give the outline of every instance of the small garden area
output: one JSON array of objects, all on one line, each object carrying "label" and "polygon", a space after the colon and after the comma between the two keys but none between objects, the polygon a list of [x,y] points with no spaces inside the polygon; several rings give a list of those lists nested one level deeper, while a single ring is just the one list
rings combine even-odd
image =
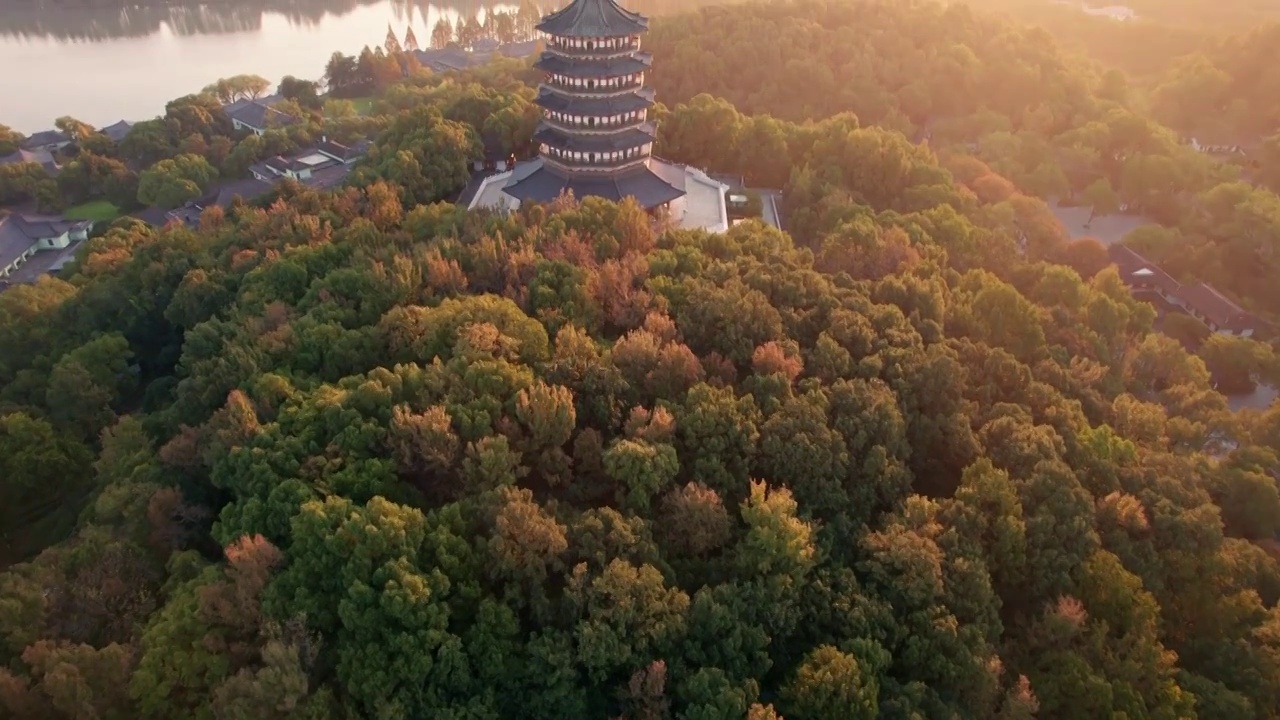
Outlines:
[{"label": "small garden area", "polygon": [[375,97],[359,97],[347,99],[352,104],[359,115],[364,116],[372,114],[375,101]]},{"label": "small garden area", "polygon": [[112,220],[118,217],[120,213],[117,206],[105,200],[90,201],[70,208],[63,214],[70,220],[88,220],[96,222],[104,222]]}]

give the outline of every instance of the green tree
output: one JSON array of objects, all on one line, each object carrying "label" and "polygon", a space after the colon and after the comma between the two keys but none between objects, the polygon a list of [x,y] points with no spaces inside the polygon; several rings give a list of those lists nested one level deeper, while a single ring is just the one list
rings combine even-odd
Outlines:
[{"label": "green tree", "polygon": [[244,74],[220,79],[214,83],[204,88],[203,92],[213,95],[220,102],[225,104],[244,99],[256,99],[265,93],[271,86],[270,81],[257,75]]},{"label": "green tree", "polygon": [[1120,206],[1120,201],[1107,179],[1102,178],[1095,181],[1085,188],[1081,199],[1090,207],[1090,215],[1085,224],[1086,229],[1090,225],[1096,215],[1109,215],[1117,211]]},{"label": "green tree", "polygon": [[871,720],[878,715],[878,686],[874,677],[867,677],[855,657],[827,644],[809,653],[797,670],[795,676],[784,689],[785,711],[788,717],[798,720],[841,717]]},{"label": "green tree", "polygon": [[48,422],[23,413],[0,414],[0,475],[5,479],[0,485],[0,521],[6,548],[11,548],[23,531],[22,527],[55,511],[59,503],[74,498],[92,485],[93,479],[90,468],[92,454],[82,443],[56,431]]},{"label": "green tree", "polygon": [[218,177],[217,170],[206,160],[198,155],[184,154],[170,159],[162,160],[139,174],[138,201],[145,205],[164,208],[173,208],[200,196]]},{"label": "green tree", "polygon": [[480,143],[476,130],[447,120],[434,108],[423,106],[409,112],[398,114],[355,171],[353,179],[360,182],[377,177],[393,182],[401,188],[402,200],[407,205],[433,202],[447,198],[461,190],[469,179],[471,162],[480,157]]}]

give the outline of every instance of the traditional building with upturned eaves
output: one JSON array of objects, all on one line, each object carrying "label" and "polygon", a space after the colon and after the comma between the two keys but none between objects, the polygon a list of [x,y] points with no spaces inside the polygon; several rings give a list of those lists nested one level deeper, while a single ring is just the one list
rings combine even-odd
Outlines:
[{"label": "traditional building with upturned eaves", "polygon": [[534,66],[546,74],[536,101],[544,113],[533,138],[539,149],[538,158],[482,180],[468,204],[469,208],[516,209],[524,202],[547,203],[568,192],[578,199],[595,196],[618,202],[629,196],[653,215],[665,217],[678,227],[720,232],[729,228],[724,196],[727,187],[696,168],[667,162],[651,155],[657,127],[648,117],[655,93],[643,83],[652,63],[652,54],[640,51],[640,36],[648,29],[648,19],[619,6],[614,0],[574,0],[567,7],[545,16],[537,28],[546,38],[545,50]]}]

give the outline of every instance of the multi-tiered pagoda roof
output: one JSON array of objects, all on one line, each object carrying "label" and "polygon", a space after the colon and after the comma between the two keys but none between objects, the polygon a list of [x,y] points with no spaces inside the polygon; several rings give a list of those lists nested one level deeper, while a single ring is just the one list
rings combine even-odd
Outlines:
[{"label": "multi-tiered pagoda roof", "polygon": [[513,172],[502,191],[517,201],[547,202],[567,190],[577,197],[598,196],[617,201],[630,195],[647,208],[657,208],[685,195],[683,171],[651,159],[657,129],[646,114],[655,102],[652,90],[644,86],[644,76],[653,63],[651,54],[640,51],[640,35],[648,29],[648,19],[619,6],[615,0],[574,0],[565,8],[546,16],[536,28],[548,36],[545,51],[534,66],[547,74],[535,102],[543,109],[543,119],[532,138],[539,145],[539,159]]},{"label": "multi-tiered pagoda roof", "polygon": [[570,38],[585,38],[637,36],[648,30],[648,18],[625,9],[611,0],[576,0],[568,6],[543,18],[535,29],[548,35]]}]

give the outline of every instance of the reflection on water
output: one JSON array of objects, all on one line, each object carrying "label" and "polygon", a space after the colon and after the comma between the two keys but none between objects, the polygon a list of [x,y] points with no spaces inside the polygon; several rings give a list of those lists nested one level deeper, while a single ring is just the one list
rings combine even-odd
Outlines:
[{"label": "reflection on water", "polygon": [[[425,44],[437,19],[481,14],[489,6],[514,11],[521,0],[482,2],[474,0],[236,0],[164,3],[159,0],[136,0],[128,6],[118,0],[0,0],[0,122],[28,134],[51,127],[55,119],[66,114],[99,126],[121,120],[147,119],[161,112],[167,100],[196,91],[222,77],[252,72],[275,82],[286,75],[318,80],[329,57],[335,51],[351,54],[384,41],[389,24],[401,38],[410,26]],[[724,0],[623,0],[626,6],[652,16]],[[546,11],[568,0],[525,0]]]},{"label": "reflection on water", "polygon": [[[389,25],[401,38],[409,27],[424,41],[440,16],[455,22],[460,14],[477,14],[484,8],[479,2],[415,3],[404,0],[283,0],[223,2],[200,4],[117,6],[39,3],[26,0],[0,0],[0,68],[23,68],[23,72],[0,71],[0,122],[28,134],[51,127],[56,118],[67,114],[100,127],[121,119],[138,120],[159,115],[168,100],[198,90],[222,77],[251,73],[276,81],[286,75],[319,80],[328,57],[335,51],[356,55],[363,47],[383,44]],[[502,3],[497,8],[515,9]]]},{"label": "reflection on water", "polygon": [[[255,31],[262,28],[264,15],[269,13],[284,18],[290,26],[305,27],[318,25],[326,16],[341,16],[363,5],[386,4],[391,11],[390,19],[404,20],[416,10],[410,2],[378,0],[306,0],[299,2],[256,2],[244,0],[211,3],[122,5],[110,3],[103,5],[90,4],[29,2],[25,0],[0,0],[0,37],[55,39],[69,41],[98,41],[122,38],[143,37],[161,32],[163,26],[175,35],[184,36]],[[455,10],[466,11],[468,3],[456,3]],[[422,14],[426,14],[428,3],[421,3]]]},{"label": "reflection on water", "polygon": [[[477,0],[456,0],[441,2],[419,2],[412,0],[227,0],[208,2],[164,3],[147,0],[138,5],[117,3],[43,2],[36,0],[0,0],[0,42],[7,38],[52,39],[67,41],[92,41],[144,37],[160,33],[164,27],[177,36],[247,32],[261,30],[265,16],[274,15],[282,18],[292,27],[305,28],[319,25],[327,18],[345,15],[363,6],[384,6],[391,22],[410,22],[417,18],[434,17],[438,10],[449,16],[477,14],[492,6],[516,5],[520,1],[484,2]],[[713,3],[705,1],[683,2],[677,0],[624,0],[624,6],[651,15]],[[563,2],[532,2],[535,7],[561,6]]]}]

